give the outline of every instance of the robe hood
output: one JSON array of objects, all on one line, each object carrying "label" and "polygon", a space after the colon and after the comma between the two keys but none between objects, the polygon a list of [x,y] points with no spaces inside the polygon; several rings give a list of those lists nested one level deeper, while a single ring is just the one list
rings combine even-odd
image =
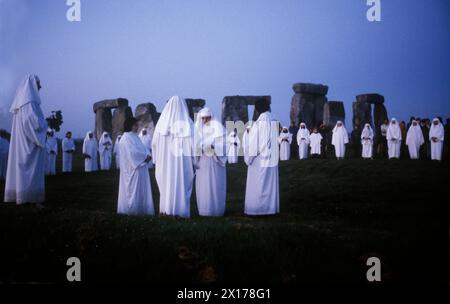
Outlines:
[{"label": "robe hood", "polygon": [[27,104],[32,103],[41,104],[41,100],[39,94],[37,83],[40,79],[35,75],[27,75],[21,83],[18,88],[14,99],[10,109],[10,113],[16,113],[18,109]]}]

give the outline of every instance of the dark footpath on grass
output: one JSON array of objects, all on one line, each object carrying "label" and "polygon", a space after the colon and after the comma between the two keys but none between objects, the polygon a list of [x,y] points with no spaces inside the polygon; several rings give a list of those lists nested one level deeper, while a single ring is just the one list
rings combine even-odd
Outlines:
[{"label": "dark footpath on grass", "polygon": [[[32,206],[19,206],[0,203],[0,283],[66,283],[66,262],[69,257],[80,257],[82,268],[82,283],[108,283],[207,284],[243,284],[352,283],[366,284],[367,258],[375,256],[381,259],[382,283],[412,282],[417,283],[447,282],[449,270],[449,228],[448,223],[449,163],[436,163],[428,161],[346,160],[342,161],[317,159],[302,161],[296,160],[280,163],[280,184],[281,215],[265,217],[249,217],[243,215],[246,177],[245,164],[228,165],[227,178],[227,205],[225,218],[203,218],[198,216],[194,191],[191,202],[192,218],[188,220],[161,216],[151,217],[137,217],[116,215],[119,171],[82,173],[82,161],[78,153],[75,159],[75,173],[46,178],[46,208],[39,210]],[[159,193],[151,170],[153,196],[157,212],[159,203]],[[4,182],[0,182],[0,190],[3,197]]]}]

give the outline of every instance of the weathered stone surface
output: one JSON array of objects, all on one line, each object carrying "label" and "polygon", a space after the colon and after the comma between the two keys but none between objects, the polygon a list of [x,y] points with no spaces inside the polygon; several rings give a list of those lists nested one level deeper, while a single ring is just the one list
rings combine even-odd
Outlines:
[{"label": "weathered stone surface", "polygon": [[[225,96],[222,102],[222,122],[225,126],[226,121],[231,121],[235,122],[238,121],[242,121],[245,125],[249,120],[248,105],[256,105],[259,99],[264,99],[271,103],[271,96]],[[255,110],[251,119],[256,120],[260,113]]]},{"label": "weathered stone surface", "polygon": [[190,115],[192,120],[194,120],[195,116],[205,105],[205,101],[204,99],[200,99],[186,98],[185,100],[188,108],[189,114]]},{"label": "weathered stone surface", "polygon": [[112,117],[112,138],[114,143],[118,135],[120,135],[124,133],[124,125],[126,120],[133,117],[132,109],[128,106],[121,106],[116,109],[115,109],[113,114]]},{"label": "weathered stone surface", "polygon": [[383,96],[379,94],[373,93],[368,93],[370,94],[365,94],[357,95],[356,97],[356,101],[359,102],[366,102],[372,104],[383,104],[385,100]]},{"label": "weathered stone surface", "polygon": [[363,101],[355,101],[357,102],[353,102],[353,132],[355,132],[355,136],[358,136],[361,132],[364,127],[365,124],[368,123],[372,125],[372,111],[371,104],[367,102]]},{"label": "weathered stone surface", "polygon": [[135,110],[135,118],[138,119],[139,128],[138,131],[139,133],[143,128],[147,128],[148,132],[152,135],[158,119],[159,117],[158,113],[154,104],[152,103],[144,103],[138,105]]},{"label": "weathered stone surface", "polygon": [[254,105],[255,107],[252,120],[255,121],[256,121],[261,113],[258,112],[256,108],[257,103],[262,99],[266,101],[271,105],[271,96],[248,96],[247,102],[247,106],[250,105]]},{"label": "weathered stone surface", "polygon": [[109,109],[128,106],[128,100],[124,98],[116,98],[118,99],[113,99],[105,100],[94,103],[93,108],[94,113],[97,112],[98,109]]},{"label": "weathered stone surface", "polygon": [[373,114],[374,122],[374,129],[377,142],[379,138],[381,133],[380,127],[386,119],[387,121],[388,119],[388,114],[385,106],[381,103],[378,104],[374,104]]},{"label": "weathered stone surface", "polygon": [[322,95],[327,95],[328,91],[328,86],[320,84],[302,83],[296,83],[293,85],[293,89],[296,94],[300,94],[305,93],[305,94]]},{"label": "weathered stone surface", "polygon": [[107,132],[111,134],[112,130],[112,116],[111,109],[109,108],[97,108],[96,112],[95,113],[95,134],[98,140],[101,136],[103,132]]},{"label": "weathered stone surface", "polygon": [[330,101],[324,104],[324,117],[323,121],[325,125],[329,128],[330,128],[334,127],[339,120],[345,122],[345,112],[344,103],[340,101]]}]

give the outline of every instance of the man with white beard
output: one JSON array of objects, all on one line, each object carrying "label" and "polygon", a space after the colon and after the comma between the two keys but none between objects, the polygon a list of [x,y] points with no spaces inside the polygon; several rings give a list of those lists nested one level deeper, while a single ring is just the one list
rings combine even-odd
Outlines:
[{"label": "man with white beard", "polygon": [[443,147],[445,132],[444,128],[442,124],[438,118],[434,118],[430,129],[429,137],[431,144],[431,159],[434,160],[441,161],[442,157]]},{"label": "man with white beard", "polygon": [[39,78],[34,75],[29,75],[22,82],[17,91],[13,102],[10,111],[13,115],[12,129],[5,190],[4,202],[16,202],[17,204],[30,203],[36,203],[38,207],[42,207],[42,203],[45,199],[45,141],[47,125],[40,106],[41,102],[39,92],[41,85]]},{"label": "man with white beard", "polygon": [[120,142],[122,135],[118,135],[115,142],[114,146],[113,151],[115,157],[115,161],[116,169],[120,170]]},{"label": "man with white beard", "polygon": [[297,136],[297,143],[299,147],[299,158],[300,160],[309,158],[308,157],[308,152],[310,140],[310,133],[305,123],[302,122],[298,131]]},{"label": "man with white beard", "polygon": [[346,150],[346,146],[345,145],[349,143],[348,133],[342,121],[337,121],[336,125],[332,131],[332,145],[334,146],[335,150],[335,154],[337,159],[340,160],[344,159]]},{"label": "man with white beard", "polygon": [[371,124],[366,123],[362,132],[361,133],[362,154],[362,158],[365,159],[372,159],[373,157],[373,143],[374,133],[370,125]]},{"label": "man with white beard", "polygon": [[238,136],[237,129],[235,128],[228,136],[227,142],[228,146],[228,163],[233,164],[238,163],[238,156],[240,145],[240,140]]},{"label": "man with white beard", "polygon": [[223,216],[225,211],[226,193],[226,164],[227,158],[226,153],[226,132],[224,127],[218,120],[214,118],[209,108],[204,108],[198,112],[195,127],[195,148],[197,159],[197,168],[195,180],[198,211],[201,216]]},{"label": "man with white beard", "polygon": [[56,160],[58,148],[57,145],[57,140],[54,135],[54,131],[50,129],[49,129],[47,133],[46,144],[46,174],[47,176],[52,175],[56,175]]},{"label": "man with white beard", "polygon": [[120,175],[118,199],[118,213],[130,215],[154,215],[154,210],[150,180],[148,168],[148,163],[152,159],[148,152],[148,149],[144,146],[137,133],[138,129],[138,121],[134,118],[129,118],[125,121],[124,128],[125,132],[121,138],[120,143],[118,147],[120,160]]},{"label": "man with white beard", "polygon": [[187,218],[190,217],[190,199],[193,185],[195,160],[193,142],[193,137],[194,127],[191,119],[184,99],[177,96],[173,96],[167,102],[155,127],[152,143],[153,161],[155,165],[155,175],[160,194],[160,214],[175,215]]},{"label": "man with white beard", "polygon": [[[148,150],[149,151],[149,155],[152,155],[152,137],[151,135],[145,127],[144,129],[142,129],[139,135],[139,137],[144,145]],[[153,163],[151,162],[149,162],[149,168],[151,168],[153,167]]]},{"label": "man with white beard", "polygon": [[412,120],[411,126],[410,127],[407,133],[406,140],[406,145],[408,146],[409,154],[411,159],[419,159],[420,157],[420,148],[424,143],[425,142],[421,128],[416,120]]},{"label": "man with white beard", "polygon": [[388,128],[387,131],[386,137],[388,148],[388,153],[389,159],[399,159],[400,157],[400,153],[402,138],[401,130],[399,125],[396,119],[392,118]]},{"label": "man with white beard", "polygon": [[7,166],[9,150],[9,142],[6,138],[2,137],[4,136],[3,130],[0,130],[0,180],[4,180],[6,177]]},{"label": "man with white beard", "polygon": [[290,159],[290,146],[292,142],[292,135],[289,131],[287,127],[283,127],[283,128],[278,138],[278,140],[280,147],[280,160],[282,161],[286,161]]},{"label": "man with white beard", "polygon": [[84,138],[83,146],[82,150],[85,161],[85,172],[90,172],[97,171],[98,169],[98,146],[96,138],[93,136],[93,132],[89,131],[86,135],[85,140]]},{"label": "man with white beard", "polygon": [[62,141],[62,151],[63,155],[62,160],[62,172],[65,173],[72,172],[72,164],[73,154],[75,151],[75,144],[73,139],[72,138],[72,134],[71,132],[67,132],[65,137]]},{"label": "man with white beard", "polygon": [[272,120],[270,110],[270,105],[266,100],[262,99],[255,103],[255,110],[260,114],[256,122],[254,122],[249,134],[249,152],[245,200],[245,214],[250,215],[266,215],[279,213],[279,188],[278,165],[279,158],[278,153],[278,145],[277,141],[278,135],[278,124],[272,127]]},{"label": "man with white beard", "polygon": [[112,150],[112,141],[108,133],[104,131],[99,141],[99,145],[100,165],[100,169],[103,170],[110,170],[111,166]]}]

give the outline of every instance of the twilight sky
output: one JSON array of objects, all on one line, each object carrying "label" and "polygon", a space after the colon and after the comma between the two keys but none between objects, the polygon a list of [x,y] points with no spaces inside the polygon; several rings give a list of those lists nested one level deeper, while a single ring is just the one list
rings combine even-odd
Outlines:
[{"label": "twilight sky", "polygon": [[450,117],[450,0],[381,0],[381,22],[368,22],[366,0],[149,0],[81,0],[81,22],[68,22],[66,18],[66,0],[0,0],[0,111],[8,110],[19,81],[27,74],[34,73],[41,77],[43,108],[46,115],[52,110],[62,110],[65,120],[62,131],[73,130],[78,137],[94,126],[93,102],[104,99],[122,97],[129,99],[132,108],[143,102],[154,102],[160,112],[165,101],[173,95],[205,99],[216,116],[220,116],[222,98],[227,95],[271,95],[274,117],[288,125],[293,82],[323,83],[329,86],[328,99],[345,101],[348,126],[352,116],[351,104],[357,94],[375,92],[385,95],[389,115],[406,120],[410,115]]}]

